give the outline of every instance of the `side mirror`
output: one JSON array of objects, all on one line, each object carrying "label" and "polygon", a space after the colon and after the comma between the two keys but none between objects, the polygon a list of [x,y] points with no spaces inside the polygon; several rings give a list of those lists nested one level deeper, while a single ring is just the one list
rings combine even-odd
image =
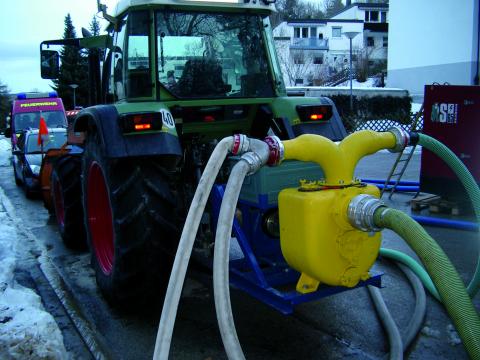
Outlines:
[{"label": "side mirror", "polygon": [[6,128],[4,132],[4,136],[7,138],[10,138],[12,135],[12,130],[9,126],[8,128]]},{"label": "side mirror", "polygon": [[41,50],[41,77],[44,79],[57,79],[59,75],[60,61],[58,52],[53,50]]}]

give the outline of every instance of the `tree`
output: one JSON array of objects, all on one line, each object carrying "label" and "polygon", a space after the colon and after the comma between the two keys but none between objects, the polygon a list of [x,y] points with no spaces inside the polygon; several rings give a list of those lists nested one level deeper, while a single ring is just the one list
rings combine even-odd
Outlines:
[{"label": "tree", "polygon": [[289,49],[289,42],[277,42],[276,45],[278,58],[282,71],[286,83],[291,86],[297,85],[297,80],[302,78],[302,81],[307,78],[311,77],[311,66],[313,63],[312,55],[307,52],[299,50],[290,52]]},{"label": "tree", "polygon": [[343,9],[344,7],[342,0],[325,0],[324,5],[324,11],[327,18],[330,18],[335,15]]},{"label": "tree", "polygon": [[[73,89],[69,86],[76,83],[78,87],[75,91],[76,105],[88,106],[88,67],[86,57],[78,47],[65,45],[62,49],[60,53],[61,64],[59,78],[53,81],[54,85],[53,87],[62,99],[67,109],[73,108]],[[64,22],[65,26],[63,39],[75,38],[76,34],[70,14],[67,14]]]},{"label": "tree", "polygon": [[324,14],[321,8],[320,4],[307,1],[303,0],[278,0],[275,4],[278,13],[272,14],[270,18],[273,28],[283,21],[287,21],[297,19],[320,19],[324,18]]},{"label": "tree", "polygon": [[9,116],[11,109],[12,102],[10,96],[8,87],[0,81],[0,129],[2,129],[6,128],[7,124],[6,118]]},{"label": "tree", "polygon": [[100,24],[97,19],[96,16],[93,16],[91,23],[89,25],[89,29],[93,36],[101,35],[100,34]]}]

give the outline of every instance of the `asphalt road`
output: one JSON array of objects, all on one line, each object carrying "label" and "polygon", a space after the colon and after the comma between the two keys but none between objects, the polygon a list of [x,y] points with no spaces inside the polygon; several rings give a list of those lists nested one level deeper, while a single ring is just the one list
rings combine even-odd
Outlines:
[{"label": "asphalt road", "polygon": [[[298,306],[293,316],[285,316],[240,291],[232,290],[232,302],[237,331],[247,359],[338,359],[347,357],[354,359],[383,359],[388,351],[388,343],[365,287]],[[39,200],[26,200],[21,188],[15,186],[11,167],[0,167],[0,185],[16,209],[18,217],[26,229],[47,249],[49,258],[65,282],[78,307],[78,311],[91,324],[100,345],[110,359],[148,359],[152,357],[160,308],[144,310],[142,315],[122,314],[106,305],[97,290],[93,273],[89,266],[89,254],[80,252],[74,252],[64,247],[53,221]],[[170,357],[174,359],[226,359],[217,325],[211,287],[190,278],[185,286],[176,323]],[[407,354],[410,359],[468,359],[466,354],[442,306],[428,296],[428,309],[424,328]],[[87,350],[36,266],[29,265],[17,270],[18,278],[22,283],[37,289],[41,295],[47,308],[54,314],[64,334],[67,348],[74,358],[82,359],[90,357]],[[413,293],[401,272],[394,265],[379,259],[374,270],[384,272],[382,294],[401,330],[406,327],[414,305]],[[478,234],[451,230],[429,228],[428,230],[441,244],[457,266],[462,277],[468,281],[472,275],[478,252]],[[396,155],[380,153],[360,161],[357,173],[360,177],[385,178]],[[392,233],[385,231],[383,245],[411,253],[405,243]],[[390,205],[407,210],[411,195],[395,194]],[[404,179],[418,180],[419,157],[415,157]],[[475,303],[480,310],[480,301],[477,295]]]}]

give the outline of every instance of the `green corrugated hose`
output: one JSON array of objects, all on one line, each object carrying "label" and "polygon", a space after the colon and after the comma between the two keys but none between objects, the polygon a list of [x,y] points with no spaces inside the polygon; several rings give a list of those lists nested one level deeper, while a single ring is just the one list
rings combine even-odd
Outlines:
[{"label": "green corrugated hose", "polygon": [[446,255],[433,238],[432,239],[422,226],[401,211],[384,207],[381,207],[375,211],[374,218],[375,226],[388,228],[394,231],[404,239],[419,257],[430,275],[443,303],[461,338],[468,353],[471,358],[480,360],[480,318],[460,277],[456,270]]},{"label": "green corrugated hose", "polygon": [[424,286],[430,293],[433,296],[439,301],[441,302],[440,296],[432,281],[430,277],[423,267],[413,258],[400,251],[385,248],[381,248],[379,254],[384,257],[392,259],[401,263],[409,267],[421,281]]},{"label": "green corrugated hose", "polygon": [[[424,134],[419,134],[419,140],[418,144],[434,153],[447,163],[447,164],[454,172],[466,190],[474,210],[477,222],[480,223],[480,190],[475,180],[463,163],[450,149],[436,139]],[[477,292],[480,286],[480,255],[479,258],[474,275],[467,288],[469,295],[473,298]]]}]

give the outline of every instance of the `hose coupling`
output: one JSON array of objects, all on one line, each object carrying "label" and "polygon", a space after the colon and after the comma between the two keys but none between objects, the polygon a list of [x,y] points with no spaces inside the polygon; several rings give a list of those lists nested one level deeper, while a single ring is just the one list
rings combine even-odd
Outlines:
[{"label": "hose coupling", "polygon": [[363,231],[379,231],[382,229],[375,225],[374,220],[374,213],[378,208],[386,206],[384,202],[371,195],[361,194],[354,197],[350,202],[348,206],[347,215],[351,225],[356,228]]},{"label": "hose coupling", "polygon": [[276,166],[280,164],[283,160],[284,158],[284,146],[281,140],[276,136],[267,136],[264,140],[267,144],[269,148],[269,157],[267,163],[267,165],[272,166]]},{"label": "hose coupling", "polygon": [[248,152],[244,154],[243,154],[241,158],[241,160],[245,161],[249,166],[249,170],[247,174],[247,175],[251,175],[253,174],[261,168],[264,164],[264,163],[261,158],[257,153],[253,152]]},{"label": "hose coupling", "polygon": [[393,153],[402,151],[405,147],[409,145],[410,141],[410,136],[408,132],[401,127],[400,126],[396,126],[389,129],[388,128],[388,132],[390,132],[395,136],[396,142],[395,147],[388,149],[389,151]]},{"label": "hose coupling", "polygon": [[246,135],[240,134],[237,134],[233,135],[233,142],[231,150],[232,155],[237,155],[242,154],[248,151],[250,147],[250,143],[249,139]]}]

